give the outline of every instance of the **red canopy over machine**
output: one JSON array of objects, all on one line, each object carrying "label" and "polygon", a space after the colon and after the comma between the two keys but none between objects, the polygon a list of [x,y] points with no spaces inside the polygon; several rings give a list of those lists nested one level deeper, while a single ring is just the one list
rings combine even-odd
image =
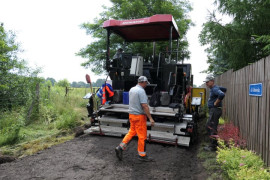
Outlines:
[{"label": "red canopy over machine", "polygon": [[[172,15],[168,14],[157,14],[159,15],[154,15],[150,17],[138,19],[126,20],[108,20],[104,22],[103,27],[104,28],[120,36],[128,42],[156,41],[173,40],[178,39],[180,35],[176,24]],[[172,31],[167,31],[170,30]]]}]

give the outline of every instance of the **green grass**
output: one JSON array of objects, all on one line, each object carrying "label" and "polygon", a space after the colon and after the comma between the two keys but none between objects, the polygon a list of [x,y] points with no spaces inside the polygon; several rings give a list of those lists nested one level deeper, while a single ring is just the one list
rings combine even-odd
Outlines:
[{"label": "green grass", "polygon": [[22,143],[34,140],[35,139],[39,139],[37,138],[51,136],[55,134],[60,133],[58,132],[60,131],[55,128],[52,129],[48,126],[44,124],[36,123],[35,123],[28,126],[22,127],[19,134],[20,138],[19,144],[20,143]]},{"label": "green grass", "polygon": [[216,160],[216,156],[217,156],[216,152],[212,152],[206,151],[203,149],[205,146],[209,145],[210,142],[208,137],[207,134],[205,126],[206,123],[208,118],[208,114],[206,118],[205,118],[201,121],[199,121],[198,128],[199,128],[198,130],[201,134],[201,141],[199,149],[197,154],[198,158],[202,161],[202,164],[205,169],[206,170],[208,175],[209,175],[208,180],[217,180],[224,179],[223,176],[222,171],[219,165]]},{"label": "green grass", "polygon": [[2,112],[2,114],[0,118],[0,147],[4,145],[10,144],[14,144],[19,140],[19,136],[20,128],[24,125],[23,118],[20,113],[24,112],[20,109],[16,109],[18,110],[14,111],[11,113],[7,111],[6,112]]},{"label": "green grass", "polygon": [[203,148],[204,146],[209,145],[205,142],[201,143],[198,154],[197,155],[202,161],[203,166],[209,175],[208,180],[215,180],[224,179],[222,172],[222,171],[219,164],[217,163],[216,158],[216,152],[214,152],[204,151]]},{"label": "green grass", "polygon": [[68,95],[65,97],[65,88],[59,87],[52,87],[50,93],[46,87],[41,87],[40,97],[38,111],[35,112],[34,119],[27,120],[26,118],[29,107],[20,107],[15,109],[17,111],[1,112],[0,121],[0,153],[4,154],[13,155],[19,157],[32,154],[56,144],[61,143],[74,137],[73,130],[76,127],[86,123],[88,120],[86,107],[87,101],[82,98],[88,91],[88,89],[82,88],[76,88],[70,89]]}]

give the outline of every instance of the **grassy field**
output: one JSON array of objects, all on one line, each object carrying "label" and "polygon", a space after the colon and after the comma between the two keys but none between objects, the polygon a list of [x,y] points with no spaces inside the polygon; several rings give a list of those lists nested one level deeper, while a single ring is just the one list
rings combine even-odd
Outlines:
[{"label": "grassy field", "polygon": [[0,122],[0,154],[9,155],[20,157],[32,154],[56,144],[72,139],[75,127],[80,126],[88,122],[86,106],[88,102],[82,97],[90,90],[85,88],[73,88],[69,89],[66,95],[66,89],[62,87],[52,87],[49,92],[47,88],[43,87],[40,93],[40,98],[38,107],[31,120],[27,119],[27,111],[29,107],[18,107],[11,111],[2,112]]}]

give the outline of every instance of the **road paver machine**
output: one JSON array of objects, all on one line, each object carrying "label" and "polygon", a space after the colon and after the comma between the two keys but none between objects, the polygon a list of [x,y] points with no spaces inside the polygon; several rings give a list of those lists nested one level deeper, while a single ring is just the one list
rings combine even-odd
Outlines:
[{"label": "road paver machine", "polygon": [[[150,108],[150,112],[154,120],[156,121],[155,126],[151,127],[149,121],[148,128],[147,138],[149,142],[155,142],[179,145],[184,146],[189,146],[191,141],[195,140],[197,135],[197,111],[201,104],[202,97],[193,97],[193,99],[188,101],[190,90],[193,84],[193,77],[191,69],[191,64],[184,64],[179,59],[180,54],[179,47],[179,31],[172,15],[166,14],[159,14],[147,18],[127,20],[108,20],[103,23],[103,28],[107,29],[107,42],[106,63],[105,68],[111,80],[114,93],[109,102],[101,105],[95,108],[94,93],[87,97],[89,99],[88,110],[92,123],[92,127],[84,131],[86,133],[113,136],[123,136],[127,133],[129,128],[128,111],[129,106],[128,97],[128,92],[130,88],[136,85],[138,77],[143,75],[147,77],[150,83],[145,89],[147,95],[149,99]],[[124,51],[113,58],[110,55],[110,38],[113,33],[121,37],[125,43],[147,43],[152,42],[153,50],[150,57],[145,57],[143,53],[137,52],[126,52],[123,46]],[[163,51],[158,52],[156,43],[167,44]],[[192,107],[196,107],[187,109],[186,107]]]}]

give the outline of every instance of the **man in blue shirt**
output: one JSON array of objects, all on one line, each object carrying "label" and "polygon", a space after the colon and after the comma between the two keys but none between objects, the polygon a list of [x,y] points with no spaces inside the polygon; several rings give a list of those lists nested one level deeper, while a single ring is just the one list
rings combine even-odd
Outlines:
[{"label": "man in blue shirt", "polygon": [[217,139],[216,141],[215,135],[217,135],[217,129],[219,122],[219,118],[221,117],[222,113],[222,101],[225,96],[226,88],[215,85],[213,76],[207,76],[205,82],[207,87],[210,88],[210,93],[208,101],[209,114],[209,118],[207,122],[206,127],[208,134],[211,139],[211,143],[209,146],[205,147],[204,146],[204,150],[209,151],[216,151],[217,143]]}]

